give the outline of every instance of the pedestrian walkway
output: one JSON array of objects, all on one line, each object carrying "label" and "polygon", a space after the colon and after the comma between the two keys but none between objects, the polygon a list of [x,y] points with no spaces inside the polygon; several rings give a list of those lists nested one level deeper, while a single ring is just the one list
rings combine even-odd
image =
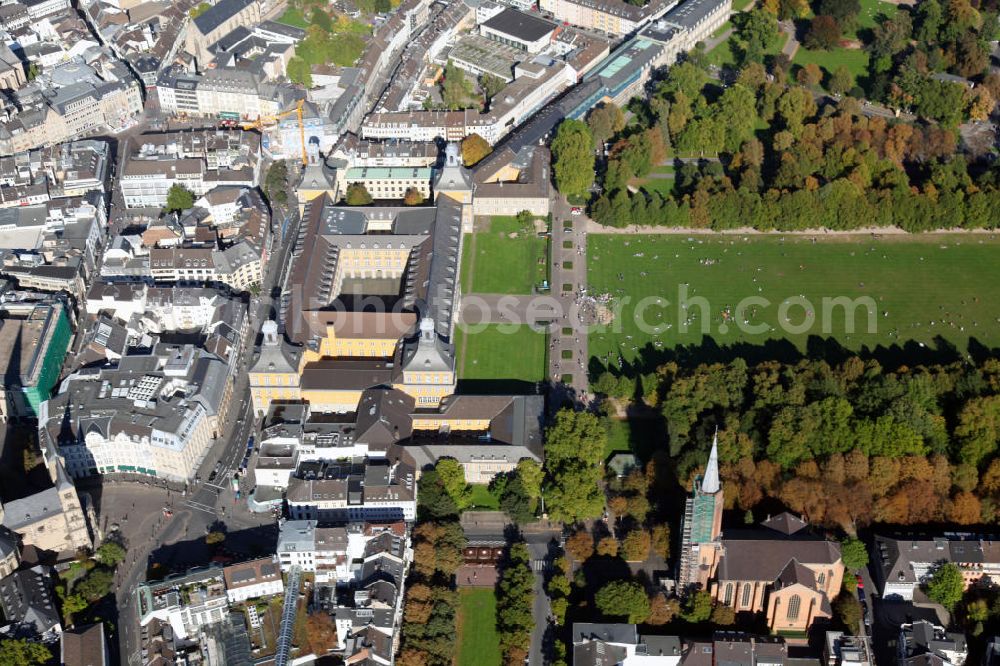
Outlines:
[{"label": "pedestrian walkway", "polygon": [[285,590],[285,594],[279,633],[277,640],[275,659],[275,666],[288,666],[297,608],[299,583],[300,579],[300,570],[298,566],[294,566],[290,569]]},{"label": "pedestrian walkway", "polygon": [[563,398],[585,404],[588,400],[588,364],[589,360],[587,327],[580,319],[580,301],[586,294],[587,265],[586,243],[588,218],[582,213],[572,215],[573,208],[560,195],[552,200],[553,226],[552,230],[551,275],[552,293],[558,301],[560,318],[552,323],[550,334],[548,375],[556,390],[552,406],[557,409]]}]

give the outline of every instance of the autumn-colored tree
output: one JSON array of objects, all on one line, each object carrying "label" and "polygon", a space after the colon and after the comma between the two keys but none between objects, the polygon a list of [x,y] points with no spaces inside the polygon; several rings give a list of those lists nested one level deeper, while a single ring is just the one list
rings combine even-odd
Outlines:
[{"label": "autumn-colored tree", "polygon": [[968,525],[980,523],[982,515],[982,509],[980,500],[970,492],[958,492],[952,499],[948,508],[948,517],[949,521],[962,525]]},{"label": "autumn-colored tree", "polygon": [[651,532],[651,547],[654,553],[665,560],[669,558],[670,552],[670,530],[669,525],[663,524],[653,525]]},{"label": "autumn-colored tree", "polygon": [[470,167],[478,163],[492,152],[492,148],[488,142],[479,134],[473,133],[464,138],[461,143],[461,147],[463,163],[466,167]]},{"label": "autumn-colored tree", "polygon": [[422,193],[416,187],[411,187],[406,190],[403,201],[405,206],[417,206],[424,203],[425,199]]},{"label": "autumn-colored tree", "polygon": [[426,652],[422,650],[414,648],[403,648],[396,662],[401,666],[430,666],[430,655]]},{"label": "autumn-colored tree", "polygon": [[636,529],[629,532],[622,541],[621,550],[623,557],[628,561],[642,561],[648,558],[651,544],[651,538],[648,531],[640,529]]},{"label": "autumn-colored tree", "polygon": [[971,92],[969,104],[968,115],[970,119],[978,121],[984,121],[988,119],[996,105],[995,99],[990,90],[983,86],[981,86]]},{"label": "autumn-colored tree", "polygon": [[834,17],[826,15],[820,15],[813,18],[806,34],[804,43],[807,48],[811,49],[828,50],[837,46],[841,37],[841,28],[838,22]]},{"label": "autumn-colored tree", "polygon": [[800,68],[796,76],[799,83],[805,86],[810,87],[818,86],[822,79],[822,71],[818,65],[814,63],[807,63],[804,67]]},{"label": "autumn-colored tree", "polygon": [[980,491],[989,494],[994,495],[1000,492],[1000,457],[991,461],[982,475],[980,481]]},{"label": "autumn-colored tree", "polygon": [[670,623],[680,612],[680,602],[675,598],[667,598],[663,592],[658,592],[650,596],[650,613],[646,621],[650,625],[658,626]]},{"label": "autumn-colored tree", "polygon": [[422,583],[416,583],[409,586],[406,593],[406,603],[404,609],[404,618],[408,623],[425,624],[429,619],[433,609],[433,596],[431,588],[427,585]]},{"label": "autumn-colored tree", "polygon": [[734,608],[725,604],[718,603],[714,605],[710,618],[710,622],[714,625],[719,626],[732,626],[736,621]]},{"label": "autumn-colored tree", "polygon": [[621,495],[618,495],[611,498],[608,503],[608,510],[612,518],[617,521],[620,518],[626,514],[628,506],[627,498]]},{"label": "autumn-colored tree", "polygon": [[618,555],[619,547],[619,542],[612,536],[603,537],[597,544],[596,549],[597,555],[602,556],[614,557]]},{"label": "autumn-colored tree", "polygon": [[589,558],[594,554],[594,540],[591,534],[584,529],[580,529],[567,538],[565,545],[565,549],[573,558],[579,562],[583,562]]},{"label": "autumn-colored tree", "polygon": [[329,613],[318,611],[309,614],[306,619],[305,644],[306,651],[320,658],[336,647],[337,643],[336,625]]}]

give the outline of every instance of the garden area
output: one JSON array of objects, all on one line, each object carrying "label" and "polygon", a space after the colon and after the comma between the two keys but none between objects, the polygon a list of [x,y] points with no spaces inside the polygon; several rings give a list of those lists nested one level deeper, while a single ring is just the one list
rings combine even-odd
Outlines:
[{"label": "garden area", "polygon": [[[893,16],[897,11],[897,5],[881,0],[859,0],[855,2],[836,2],[832,0],[824,0],[816,3],[820,15],[811,14],[797,22],[796,28],[802,37],[802,41],[792,60],[793,67],[791,74],[797,74],[800,69],[812,65],[821,73],[822,79],[813,85],[821,85],[833,93],[844,94],[868,73],[869,57],[866,47],[874,38],[874,29],[881,19]],[[832,84],[835,73],[841,68],[850,75],[850,84]]]},{"label": "garden area", "polygon": [[501,653],[499,647],[499,639],[496,629],[496,600],[493,588],[461,588],[459,592],[460,596],[460,605],[458,611],[458,653],[456,663],[460,665],[497,666],[501,665]]},{"label": "garden area", "polygon": [[487,228],[465,236],[462,263],[462,284],[464,293],[513,294],[531,294],[536,286],[548,279],[548,239],[538,235],[534,217],[523,214],[515,217],[497,216],[491,217]]},{"label": "garden area", "polygon": [[296,46],[296,55],[288,62],[287,73],[290,80],[308,87],[312,87],[311,67],[315,65],[332,64],[343,66],[352,66],[362,54],[371,28],[369,24],[351,19],[347,16],[328,9],[325,4],[314,0],[295,0],[276,21],[280,23],[307,30],[309,36]]},{"label": "garden area", "polygon": [[[913,341],[935,347],[939,337],[963,351],[973,339],[989,347],[1000,346],[1000,267],[995,260],[1000,243],[993,235],[888,236],[873,240],[871,235],[841,235],[816,239],[805,235],[788,237],[651,235],[632,236],[592,234],[588,242],[588,280],[592,295],[608,295],[612,311],[622,302],[621,312],[606,330],[593,330],[589,338],[591,356],[605,365],[634,361],[647,352],[682,345],[704,345],[703,335],[721,346],[740,342],[759,345],[769,340],[784,339],[803,351],[810,336],[833,337],[846,349],[885,347]],[[847,329],[846,307],[824,304],[824,300],[845,297],[857,303],[853,332]],[[651,325],[640,330],[637,313]],[[741,310],[737,305],[751,297],[755,300]],[[640,308],[640,300],[652,297]]]},{"label": "garden area", "polygon": [[499,500],[491,493],[487,484],[469,484],[470,492],[470,500],[469,510],[473,510],[494,511],[499,509]]}]

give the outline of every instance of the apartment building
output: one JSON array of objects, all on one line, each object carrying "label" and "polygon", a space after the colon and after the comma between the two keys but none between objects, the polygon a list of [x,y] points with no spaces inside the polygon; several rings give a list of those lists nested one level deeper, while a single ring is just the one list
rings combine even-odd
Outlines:
[{"label": "apartment building", "polygon": [[59,378],[59,374],[72,334],[68,315],[64,304],[55,301],[48,304],[24,303],[5,303],[0,308],[0,356],[8,369],[0,401],[0,415],[4,420],[36,417],[41,404],[48,399]]},{"label": "apartment building", "polygon": [[362,463],[344,463],[332,462],[302,463],[289,480],[286,498],[290,518],[294,520],[316,520],[323,523],[335,523],[365,521],[415,521],[416,502],[415,470],[408,465],[386,460],[369,460]]},{"label": "apartment building", "polygon": [[265,75],[258,72],[227,67],[207,70],[200,74],[191,74],[169,69],[163,70],[157,79],[156,90],[162,111],[167,114],[196,116],[242,120],[253,120],[270,117],[294,105],[302,93],[290,86],[268,82]]},{"label": "apartment building", "polygon": [[224,567],[223,572],[226,588],[226,592],[230,603],[236,603],[247,600],[284,594],[284,586],[277,557],[267,557],[231,565]]},{"label": "apartment building", "polygon": [[71,198],[48,201],[44,205],[0,210],[0,227],[5,233],[0,245],[0,273],[16,281],[19,288],[56,293],[65,291],[78,299],[82,297],[87,280],[97,271],[96,259],[106,226],[102,194],[92,193],[86,198]]},{"label": "apartment building", "polygon": [[57,639],[62,630],[61,621],[52,592],[54,572],[50,566],[38,565],[18,571],[0,580],[0,606],[6,621],[17,634],[40,638],[45,641]]},{"label": "apartment building", "polygon": [[207,130],[199,132],[179,132],[139,136],[126,153],[121,169],[119,183],[126,206],[132,208],[165,206],[169,189],[178,184],[200,197],[218,186],[256,187],[260,174],[260,136],[254,133],[237,130]]},{"label": "apartment building", "polygon": [[210,446],[226,427],[221,421],[231,397],[231,367],[217,355],[190,345],[172,345],[159,343],[147,353],[130,353],[120,359],[116,367],[77,371],[64,380],[61,392],[43,404],[39,414],[39,437],[65,460],[67,471],[74,477],[122,473],[145,475],[183,483],[193,479]]},{"label": "apartment building", "polygon": [[962,572],[966,587],[981,581],[1000,581],[1000,542],[987,535],[979,535],[968,533],[947,533],[936,537],[918,536],[876,536],[873,567],[876,574],[882,597],[911,601],[918,588],[929,580],[940,565],[947,562],[955,563]]},{"label": "apartment building", "polygon": [[201,570],[194,570],[183,576],[176,576],[160,581],[142,583],[135,591],[140,627],[146,627],[154,623],[168,624],[175,640],[196,639],[204,627],[222,622],[229,615],[228,599],[222,565],[212,564]]}]

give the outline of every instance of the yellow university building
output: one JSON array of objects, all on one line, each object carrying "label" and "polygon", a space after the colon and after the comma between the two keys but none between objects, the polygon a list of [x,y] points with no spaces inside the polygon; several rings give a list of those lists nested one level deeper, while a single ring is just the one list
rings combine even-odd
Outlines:
[{"label": "yellow university building", "polygon": [[256,415],[264,416],[273,400],[309,402],[311,413],[355,411],[364,390],[376,386],[395,387],[413,398],[417,409],[433,409],[456,390],[454,347],[451,343],[459,296],[458,283],[463,228],[471,218],[473,184],[470,172],[462,167],[457,146],[448,146],[444,167],[436,174],[436,205],[423,207],[348,207],[336,205],[327,192],[306,202],[284,301],[285,342],[275,322],[265,323],[262,349],[249,374]]},{"label": "yellow university building", "polygon": [[[259,419],[267,415],[274,402],[303,402],[312,417],[347,423],[378,422],[378,428],[346,425],[354,444],[412,466],[417,472],[444,456],[459,460],[469,482],[486,483],[496,474],[512,470],[521,459],[541,460],[541,424],[544,401],[541,395],[456,396],[456,364],[453,335],[460,297],[459,280],[463,230],[471,226],[474,186],[470,172],[461,166],[457,145],[446,150],[445,166],[435,175],[433,207],[348,207],[336,205],[329,191],[306,202],[287,286],[281,305],[284,332],[274,320],[264,323],[262,347],[249,372],[254,411]],[[370,406],[374,396],[383,396],[396,407],[385,414]],[[333,446],[327,457],[340,456]]]}]

